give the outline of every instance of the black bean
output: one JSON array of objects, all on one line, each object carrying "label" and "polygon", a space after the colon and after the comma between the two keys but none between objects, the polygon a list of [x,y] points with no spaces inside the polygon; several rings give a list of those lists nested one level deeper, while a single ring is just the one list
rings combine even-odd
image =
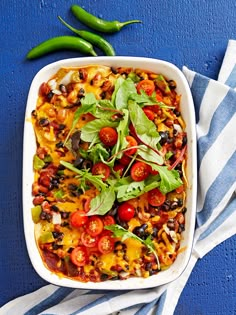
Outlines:
[{"label": "black bean", "polygon": [[183,214],[185,214],[187,210],[187,208],[185,206],[182,211]]},{"label": "black bean", "polygon": [[88,160],[84,160],[81,166],[82,169],[91,169],[92,167],[92,161]]},{"label": "black bean", "polygon": [[70,213],[69,212],[61,211],[60,214],[61,212],[61,216],[63,219],[67,219],[69,217]]},{"label": "black bean", "polygon": [[175,89],[176,87],[177,86],[175,81],[173,80],[169,80],[168,83],[169,88],[171,89]]},{"label": "black bean", "polygon": [[157,227],[154,227],[153,230],[152,236],[155,237],[157,236],[158,231]]},{"label": "black bean", "polygon": [[149,262],[145,265],[145,270],[148,271],[152,270],[152,264],[153,263]]},{"label": "black bean", "polygon": [[174,109],[174,111],[173,111],[177,118],[178,117],[180,116],[180,112],[178,110]]},{"label": "black bean", "polygon": [[52,205],[51,208],[54,212],[59,212],[59,208],[55,205]]},{"label": "black bean", "polygon": [[184,231],[185,229],[185,225],[183,224],[179,224],[179,227],[178,232],[180,233]]},{"label": "black bean", "polygon": [[54,231],[52,233],[54,238],[57,239],[62,239],[64,235],[62,232],[58,232]]},{"label": "black bean", "polygon": [[55,250],[56,250],[63,247],[63,245],[59,245],[54,242],[53,244],[52,242],[52,249]]},{"label": "black bean", "polygon": [[51,100],[54,94],[51,90],[47,95],[47,99],[50,100]]},{"label": "black bean", "polygon": [[72,142],[72,148],[75,152],[76,151],[79,149],[80,139],[81,133],[80,131],[76,131],[75,134],[74,132],[71,138]]},{"label": "black bean", "polygon": [[46,118],[40,118],[39,123],[40,126],[44,127],[49,125],[49,120]]},{"label": "black bean", "polygon": [[100,95],[101,99],[105,99],[106,97],[106,92],[104,90]]},{"label": "black bean", "polygon": [[84,96],[85,92],[86,91],[82,88],[80,88],[78,95],[79,96],[81,97]]},{"label": "black bean", "polygon": [[167,131],[162,132],[164,131],[160,131],[159,133],[160,137],[161,135],[160,144],[163,145],[167,142],[169,136],[169,132]]},{"label": "black bean", "polygon": [[64,124],[59,124],[59,130],[61,130],[65,129],[66,125]]},{"label": "black bean", "polygon": [[69,184],[68,185],[68,189],[72,191],[76,191],[78,187],[76,184],[71,183]]},{"label": "black bean", "polygon": [[111,67],[111,70],[113,74],[117,74],[118,72],[116,68],[115,67]]},{"label": "black bean", "polygon": [[33,110],[31,113],[32,117],[36,118],[37,117],[37,113],[36,110]]},{"label": "black bean", "polygon": [[100,279],[102,280],[100,281],[105,281],[110,277],[106,274],[101,274]]},{"label": "black bean", "polygon": [[64,84],[60,84],[59,87],[60,91],[65,94],[67,93],[67,89],[65,85]]},{"label": "black bean", "polygon": [[178,199],[178,205],[180,208],[183,204],[183,200],[182,199]]},{"label": "black bean", "polygon": [[177,208],[178,206],[178,202],[177,201],[173,201],[171,204],[170,208],[172,209],[170,210],[173,210]]},{"label": "black bean", "polygon": [[187,143],[187,137],[185,134],[182,140],[182,146],[184,147]]}]

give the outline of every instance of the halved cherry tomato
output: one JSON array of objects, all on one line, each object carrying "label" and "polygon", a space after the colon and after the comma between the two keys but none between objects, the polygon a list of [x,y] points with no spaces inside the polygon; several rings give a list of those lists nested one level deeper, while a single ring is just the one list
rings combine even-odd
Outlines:
[{"label": "halved cherry tomato", "polygon": [[113,169],[116,173],[117,171],[119,175],[122,176],[123,172],[124,172],[125,166],[122,164],[116,164],[113,168]]},{"label": "halved cherry tomato", "polygon": [[86,216],[86,212],[82,210],[78,210],[74,212],[70,215],[70,222],[71,226],[77,228],[82,226],[88,221],[88,217]]},{"label": "halved cherry tomato", "polygon": [[90,248],[90,247],[94,247],[96,246],[98,241],[98,237],[96,236],[94,236],[94,237],[89,234],[85,231],[81,234],[81,241],[83,245]]},{"label": "halved cherry tomato", "polygon": [[128,143],[127,148],[131,148],[128,150],[124,151],[124,154],[128,155],[132,155],[136,153],[137,149],[138,148],[133,148],[131,147],[136,147],[138,144],[135,138],[131,136],[127,135],[129,136],[126,136],[126,140]]},{"label": "halved cherry tomato", "polygon": [[137,90],[139,94],[141,94],[141,90],[142,90],[149,96],[151,96],[155,90],[155,85],[153,81],[148,79],[147,79],[140,81],[137,85]]},{"label": "halved cherry tomato", "polygon": [[85,231],[93,237],[94,237],[100,234],[103,230],[103,222],[101,218],[99,216],[95,215],[90,217],[89,217],[88,221],[85,226]]},{"label": "halved cherry tomato", "polygon": [[99,132],[99,137],[102,143],[106,146],[112,147],[113,146],[116,144],[118,137],[117,131],[114,128],[110,127],[103,127]]},{"label": "halved cherry tomato", "polygon": [[98,242],[98,247],[99,251],[103,254],[107,254],[113,251],[114,247],[114,239],[108,235],[105,235],[101,237]]},{"label": "halved cherry tomato", "polygon": [[149,109],[145,108],[143,108],[143,110],[148,119],[152,121],[155,119],[155,115],[154,112]]},{"label": "halved cherry tomato", "polygon": [[75,248],[74,248],[70,255],[71,261],[77,266],[83,266],[87,263],[88,259],[88,257],[86,249],[84,246],[79,246]]},{"label": "halved cherry tomato", "polygon": [[131,158],[124,154],[123,154],[120,160],[119,161],[122,165],[127,166],[128,166],[131,161]]},{"label": "halved cherry tomato", "polygon": [[132,165],[130,173],[131,174],[131,178],[135,181],[142,181],[146,179],[148,177],[149,173],[149,165],[143,162],[137,162]]},{"label": "halved cherry tomato", "polygon": [[107,215],[103,217],[103,222],[104,226],[115,224],[115,220],[114,220],[113,216],[109,215]]},{"label": "halved cherry tomato", "polygon": [[161,193],[161,191],[157,188],[154,189],[148,192],[148,200],[149,204],[155,207],[162,205],[165,201],[166,199],[166,195]]},{"label": "halved cherry tomato", "polygon": [[134,216],[135,214],[135,210],[134,206],[128,203],[129,202],[125,202],[119,206],[117,212],[120,220],[123,221],[127,221],[131,220]]},{"label": "halved cherry tomato", "polygon": [[97,162],[99,163],[94,164],[92,168],[92,174],[95,175],[103,175],[103,176],[102,180],[104,181],[108,178],[110,174],[110,170],[109,166],[101,162]]}]

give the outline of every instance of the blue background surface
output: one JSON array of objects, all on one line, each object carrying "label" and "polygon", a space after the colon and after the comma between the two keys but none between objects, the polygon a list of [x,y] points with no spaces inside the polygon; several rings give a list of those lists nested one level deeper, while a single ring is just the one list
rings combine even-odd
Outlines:
[{"label": "blue background surface", "polygon": [[[47,64],[60,59],[83,56],[76,52],[57,52],[34,61],[26,61],[25,56],[30,48],[42,41],[54,36],[72,34],[57,21],[57,15],[60,15],[77,28],[84,28],[72,15],[69,10],[70,6],[76,2],[71,0],[33,0],[29,1],[9,0],[0,0],[0,7],[1,16],[0,23],[1,34],[0,55],[0,87],[1,94],[0,117],[1,121],[0,134],[0,289],[0,306],[12,299],[32,291],[46,284],[34,271],[27,254],[24,238],[22,214],[22,195],[21,191],[22,169],[22,143],[24,114],[28,91],[32,80],[38,70]],[[82,0],[77,2],[93,13],[100,17],[112,20],[117,19],[123,21],[135,18],[141,19],[144,23],[129,26],[123,29],[119,34],[105,36],[113,45],[118,55],[133,56],[143,56],[161,59],[174,63],[180,68],[184,65],[216,80],[228,41],[236,38],[236,4],[234,0],[176,0],[162,1],[152,0],[146,1],[138,0],[134,1],[120,0]],[[213,250],[197,264],[182,294],[174,315],[227,315],[236,314],[236,235]]]}]

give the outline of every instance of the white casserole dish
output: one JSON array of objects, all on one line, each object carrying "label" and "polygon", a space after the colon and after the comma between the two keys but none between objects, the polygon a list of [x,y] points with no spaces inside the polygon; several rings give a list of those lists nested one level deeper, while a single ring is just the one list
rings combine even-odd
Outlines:
[{"label": "white casserole dish", "polygon": [[[32,82],[29,92],[25,116],[23,154],[23,206],[24,228],[25,237],[29,256],[33,266],[40,277],[49,282],[56,285],[74,288],[93,289],[106,289],[113,290],[150,288],[165,284],[174,280],[179,277],[187,265],[191,254],[195,224],[197,175],[195,118],[194,107],[190,90],[186,79],[183,74],[177,67],[170,63],[163,61],[154,59],[138,57],[85,57],[62,60],[55,62],[44,67],[37,73]],[[65,278],[61,278],[54,274],[45,267],[38,250],[34,235],[34,223],[31,216],[32,198],[32,185],[34,177],[33,172],[33,155],[35,154],[36,146],[34,131],[31,121],[31,112],[36,106],[39,88],[42,82],[46,81],[62,67],[81,66],[89,65],[93,64],[117,67],[120,66],[127,67],[140,68],[162,74],[167,77],[176,81],[177,85],[177,93],[182,95],[181,100],[181,111],[186,124],[186,130],[188,138],[188,146],[187,177],[189,183],[187,193],[186,208],[187,206],[185,229],[183,233],[183,239],[181,243],[181,247],[186,249],[178,255],[176,260],[170,268],[157,274],[147,278],[132,278],[125,280],[108,281],[96,283],[92,282],[85,283]]]}]

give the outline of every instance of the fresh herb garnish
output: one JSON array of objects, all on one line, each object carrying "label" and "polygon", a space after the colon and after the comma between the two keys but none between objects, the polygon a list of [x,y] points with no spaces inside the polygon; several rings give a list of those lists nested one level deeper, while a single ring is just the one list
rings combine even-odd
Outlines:
[{"label": "fresh herb garnish", "polygon": [[156,259],[158,266],[159,271],[160,269],[160,264],[158,256],[155,249],[155,246],[150,235],[144,240],[140,238],[135,234],[127,230],[121,226],[117,224],[112,224],[114,225],[109,225],[104,227],[104,228],[113,232],[114,237],[121,237],[122,242],[123,241],[129,238],[133,238],[133,239],[137,240],[143,244],[148,248],[151,253],[153,253]]}]

